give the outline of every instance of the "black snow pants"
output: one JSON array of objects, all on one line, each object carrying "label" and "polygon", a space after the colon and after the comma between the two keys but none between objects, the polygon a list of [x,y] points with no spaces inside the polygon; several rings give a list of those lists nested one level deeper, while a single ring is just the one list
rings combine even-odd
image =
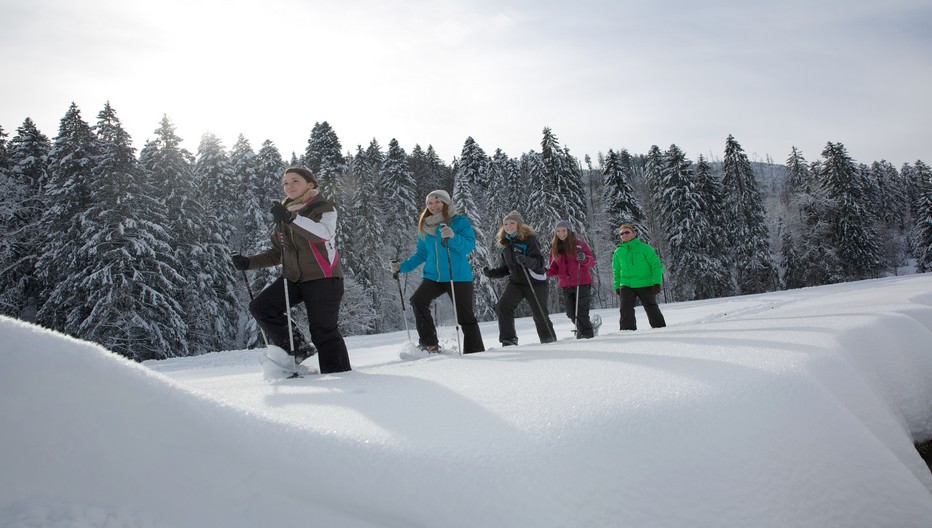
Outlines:
[{"label": "black snow pants", "polygon": [[[311,339],[317,350],[321,374],[349,371],[351,367],[347,349],[338,326],[338,318],[344,287],[342,278],[325,278],[298,283],[287,281],[290,306],[303,301],[307,310]],[[261,292],[250,302],[250,311],[266,334],[271,343],[289,351],[288,320],[284,295],[284,278],[280,277]]]},{"label": "black snow pants", "polygon": [[[449,282],[443,283],[424,279],[409,300],[415,316],[416,329],[419,337],[419,344],[425,346],[438,344],[438,339],[435,323],[430,312],[430,306],[433,300],[445,294],[452,297]],[[457,321],[462,328],[464,336],[463,353],[470,353],[481,352],[485,350],[478,322],[474,314],[473,301],[474,291],[472,282],[459,282],[453,281],[453,288]]]}]

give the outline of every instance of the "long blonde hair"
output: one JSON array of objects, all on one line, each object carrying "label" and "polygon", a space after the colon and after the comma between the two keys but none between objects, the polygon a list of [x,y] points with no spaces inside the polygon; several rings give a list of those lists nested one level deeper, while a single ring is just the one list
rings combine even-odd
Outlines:
[{"label": "long blonde hair", "polygon": [[[516,232],[515,240],[521,241],[536,235],[535,230],[526,224],[521,223]],[[505,237],[507,233],[505,231],[504,226],[502,226],[497,233],[496,238],[497,242],[500,247],[504,247],[507,245]]]}]

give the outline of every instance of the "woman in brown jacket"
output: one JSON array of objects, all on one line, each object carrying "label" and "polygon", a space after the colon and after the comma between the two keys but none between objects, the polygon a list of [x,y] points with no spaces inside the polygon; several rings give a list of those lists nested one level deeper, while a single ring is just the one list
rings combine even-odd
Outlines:
[{"label": "woman in brown jacket", "polygon": [[[304,167],[291,167],[286,170],[281,179],[286,197],[281,203],[274,204],[271,212],[277,224],[271,236],[272,248],[252,256],[233,255],[232,259],[235,267],[240,270],[263,268],[283,264],[286,277],[280,277],[257,295],[250,305],[250,311],[272,344],[291,351],[285,297],[286,282],[290,305],[303,301],[307,309],[311,338],[318,351],[320,372],[324,374],[351,370],[347,348],[338,327],[338,315],[344,291],[342,265],[333,241],[337,222],[337,213],[334,205],[319,194],[318,183],[312,172]],[[299,362],[303,360],[300,343],[291,352]]]}]

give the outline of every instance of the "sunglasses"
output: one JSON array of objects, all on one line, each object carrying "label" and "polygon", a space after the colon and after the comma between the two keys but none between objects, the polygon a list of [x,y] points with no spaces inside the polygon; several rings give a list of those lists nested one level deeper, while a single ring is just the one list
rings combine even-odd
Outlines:
[{"label": "sunglasses", "polygon": [[619,232],[621,233],[619,234],[624,235],[628,235],[633,233],[633,231],[629,230],[624,230]]}]

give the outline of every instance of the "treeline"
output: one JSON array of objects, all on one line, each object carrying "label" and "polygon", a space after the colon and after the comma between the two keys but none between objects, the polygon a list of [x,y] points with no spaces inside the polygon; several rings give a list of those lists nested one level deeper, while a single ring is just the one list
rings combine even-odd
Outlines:
[{"label": "treeline", "polygon": [[[52,141],[27,118],[12,138],[0,127],[0,135],[0,312],[101,344],[136,361],[258,346],[259,332],[246,311],[250,287],[255,293],[279,272],[273,269],[241,275],[228,263],[231,253],[253,254],[268,246],[271,201],[282,199],[279,177],[287,165],[306,165],[318,175],[323,193],[339,205],[338,246],[347,276],[341,323],[347,336],[404,329],[399,285],[409,297],[414,285],[393,282],[386,261],[411,254],[416,240],[416,219],[431,189],[452,189],[455,205],[471,218],[478,239],[472,262],[476,270],[499,259],[494,237],[504,215],[516,208],[546,242],[556,221],[568,218],[598,256],[595,305],[615,306],[610,265],[620,223],[636,224],[642,237],[657,248],[665,264],[664,297],[668,302],[813,286],[899,273],[907,265],[922,273],[932,268],[932,173],[922,160],[896,168],[886,161],[856,164],[841,143],[828,143],[818,160],[809,162],[793,147],[785,165],[752,163],[734,137],[727,137],[722,160],[691,159],[676,145],[639,154],[612,150],[581,162],[545,127],[539,148],[514,157],[498,149],[490,155],[468,137],[460,155],[448,166],[432,149],[415,145],[409,154],[393,138],[384,149],[376,140],[347,153],[328,122],[314,124],[305,151],[286,160],[272,142],[264,141],[257,152],[242,135],[229,150],[212,133],[202,136],[196,154],[186,150],[167,116],[138,154],[110,104],[105,105],[92,126],[72,103]],[[476,272],[476,314],[484,320],[492,319],[500,285]],[[440,321],[453,321],[446,302],[435,303]]]}]

